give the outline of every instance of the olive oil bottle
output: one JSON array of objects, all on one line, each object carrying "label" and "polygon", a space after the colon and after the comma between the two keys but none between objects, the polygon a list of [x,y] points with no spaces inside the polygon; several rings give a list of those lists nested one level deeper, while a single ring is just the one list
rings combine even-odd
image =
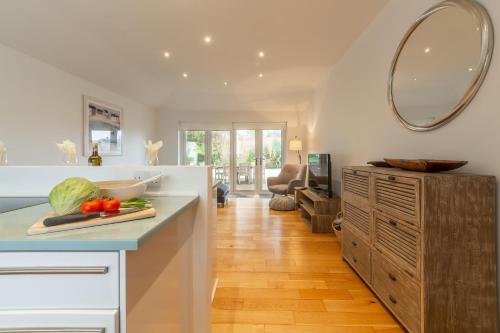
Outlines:
[{"label": "olive oil bottle", "polygon": [[102,159],[100,155],[99,157],[98,150],[98,144],[93,144],[92,147],[92,154],[88,159],[88,165],[91,166],[101,166],[102,164]]}]

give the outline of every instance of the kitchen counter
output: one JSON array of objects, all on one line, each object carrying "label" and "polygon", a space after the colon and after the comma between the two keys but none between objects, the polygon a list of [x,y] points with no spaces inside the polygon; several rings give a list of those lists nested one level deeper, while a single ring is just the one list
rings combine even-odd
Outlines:
[{"label": "kitchen counter", "polygon": [[160,197],[152,199],[153,206],[156,210],[156,216],[152,218],[74,230],[58,232],[41,235],[28,236],[26,232],[29,227],[51,210],[49,204],[44,204],[0,214],[0,251],[118,251],[122,250],[131,251],[138,250],[146,240],[174,220],[177,216],[193,206],[199,201],[199,196],[172,196],[168,197]]}]

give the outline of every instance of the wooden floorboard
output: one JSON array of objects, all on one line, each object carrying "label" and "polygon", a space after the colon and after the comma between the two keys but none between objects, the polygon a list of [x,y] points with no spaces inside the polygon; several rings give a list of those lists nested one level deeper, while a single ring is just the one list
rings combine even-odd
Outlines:
[{"label": "wooden floorboard", "polygon": [[218,209],[216,270],[219,282],[212,308],[212,333],[389,333],[404,332],[395,320],[361,280],[341,258],[339,244],[332,234],[312,234],[301,220],[298,212],[276,212],[268,210],[268,199],[239,198],[230,200],[229,206]]}]

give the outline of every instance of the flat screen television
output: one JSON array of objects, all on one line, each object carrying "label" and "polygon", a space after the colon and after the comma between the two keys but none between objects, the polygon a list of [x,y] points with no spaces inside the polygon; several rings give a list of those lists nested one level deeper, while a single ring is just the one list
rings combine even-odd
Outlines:
[{"label": "flat screen television", "polygon": [[332,198],[332,190],[331,167],[331,159],[330,154],[308,154],[308,168],[309,172],[308,179],[308,188],[316,192],[321,195]]}]

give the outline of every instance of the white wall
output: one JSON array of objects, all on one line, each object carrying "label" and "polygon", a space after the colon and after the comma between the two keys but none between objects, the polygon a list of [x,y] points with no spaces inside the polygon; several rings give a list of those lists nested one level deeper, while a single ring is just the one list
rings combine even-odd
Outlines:
[{"label": "white wall", "polygon": [[[439,1],[435,0],[401,1],[392,0],[371,24],[332,70],[328,79],[317,92],[308,122],[309,146],[313,149],[333,153],[335,186],[338,193],[341,176],[341,167],[347,165],[361,165],[370,160],[380,160],[385,157],[450,159],[470,161],[468,165],[460,170],[473,173],[494,175],[500,179],[500,52],[500,0],[483,0],[479,1],[488,9],[498,33],[495,38],[497,49],[494,54],[490,70],[481,89],[468,108],[450,123],[439,129],[428,132],[414,132],[403,128],[395,118],[387,101],[387,84],[390,65],[395,51],[403,35],[420,14]],[[497,207],[497,222],[499,216]]]},{"label": "white wall", "polygon": [[[306,146],[306,119],[303,111],[271,111],[267,112],[259,111],[188,111],[184,110],[180,111],[175,111],[166,110],[162,111],[158,111],[157,131],[158,135],[164,142],[164,147],[160,153],[160,164],[177,164],[178,158],[178,136],[179,122],[184,122],[214,124],[230,124],[233,122],[287,122],[287,142],[296,136],[303,139],[303,145]],[[287,151],[287,163],[298,163],[298,159],[295,152]]]},{"label": "white wall", "polygon": [[[83,128],[83,95],[86,94],[119,106],[124,108],[123,155],[115,157],[104,157],[104,164],[142,164],[144,160],[143,140],[155,137],[154,112],[141,105],[98,86],[0,44],[0,140],[6,144],[9,150],[8,157],[11,165],[56,165],[62,163],[62,157],[55,143],[68,138],[77,144],[78,153],[82,154]],[[80,163],[86,164],[87,157],[79,157]]]}]

